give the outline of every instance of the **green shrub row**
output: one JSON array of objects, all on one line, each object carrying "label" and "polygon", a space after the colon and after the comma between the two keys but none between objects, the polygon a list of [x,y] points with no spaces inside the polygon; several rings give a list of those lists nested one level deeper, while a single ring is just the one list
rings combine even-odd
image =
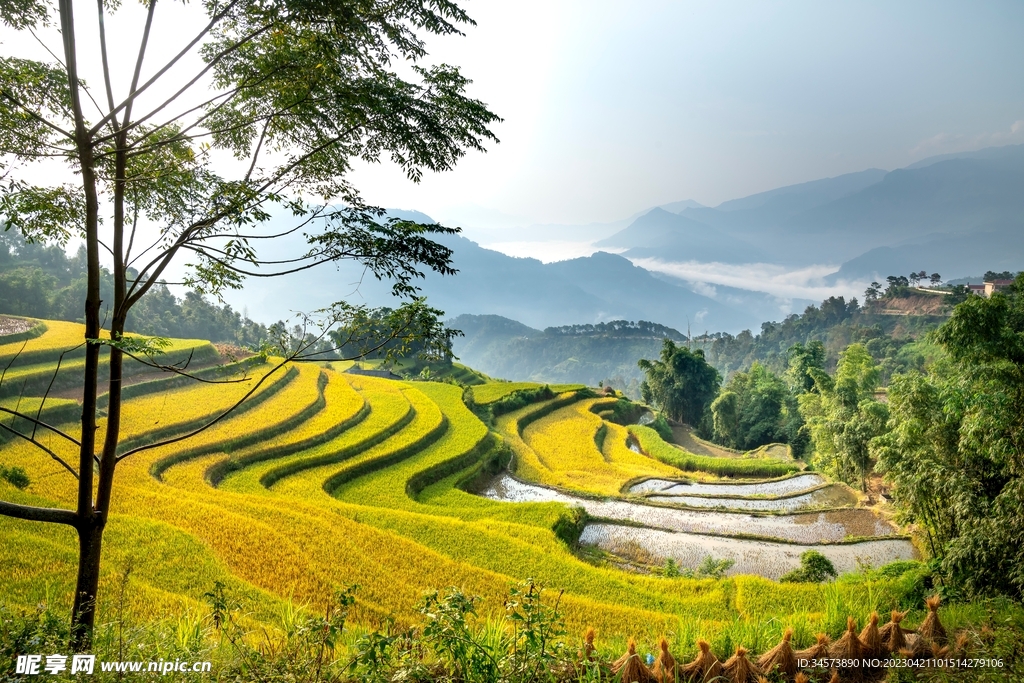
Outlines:
[{"label": "green shrub row", "polygon": [[[214,380],[222,378],[260,366],[266,362],[261,356],[251,356],[249,358],[225,364],[208,367],[189,372],[189,375],[174,374],[164,377],[128,385],[122,388],[122,399],[135,398],[192,384],[196,378],[204,380]],[[107,392],[98,397],[98,405],[104,409],[110,396]]]},{"label": "green shrub row", "polygon": [[216,487],[229,475],[252,465],[270,460],[286,457],[320,445],[335,438],[364,420],[370,414],[370,405],[364,401],[363,405],[354,415],[334,425],[320,434],[315,435],[303,440],[264,450],[243,457],[226,459],[214,464],[206,473],[206,479],[212,486]]},{"label": "green shrub row", "polygon": [[724,458],[696,455],[674,447],[663,441],[655,430],[647,426],[632,425],[627,428],[637,439],[643,452],[660,461],[684,471],[705,472],[719,476],[740,477],[774,477],[783,476],[800,468],[796,464],[765,458]]},{"label": "green shrub row", "polygon": [[[55,362],[60,353],[53,357],[54,362],[53,367],[45,367],[18,380],[0,385],[0,399],[17,395],[42,396],[49,387],[53,392],[75,387],[81,385],[84,362],[84,358],[74,358],[69,362],[65,359],[55,377]],[[199,363],[216,360],[220,357],[213,344],[205,343],[195,348],[190,362]],[[123,377],[127,378],[156,371],[152,368],[127,357],[123,366]],[[99,382],[104,384],[109,378],[109,357],[101,357],[98,375]],[[167,362],[172,359],[157,357],[158,361]],[[176,350],[168,353],[178,353],[184,350]]]},{"label": "green shrub row", "polygon": [[409,497],[415,500],[423,490],[449,476],[472,467],[476,470],[485,465],[488,460],[486,456],[494,451],[496,441],[493,435],[489,432],[468,451],[415,473],[406,481],[406,492]]},{"label": "green shrub row", "polygon": [[[176,453],[154,462],[150,469],[151,475],[160,481],[163,473],[173,466],[203,456],[219,452],[228,453],[278,435],[289,430],[297,428],[325,405],[322,388],[318,399],[298,413],[276,425],[247,434],[219,441]],[[280,380],[252,398],[259,401],[246,400],[231,415],[236,416],[249,411],[282,389],[287,383]],[[286,376],[290,383],[299,372],[294,366],[288,369]]]},{"label": "green shrub row", "polygon": [[363,440],[334,452],[323,455],[292,462],[266,472],[260,479],[260,484],[268,489],[275,485],[278,481],[308,469],[341,462],[350,458],[380,443],[396,434],[407,426],[416,416],[415,410],[410,404],[407,411],[403,417],[385,429],[378,431]]},{"label": "green shrub row", "polygon": [[323,489],[331,495],[345,484],[372,473],[392,466],[420,452],[431,445],[443,436],[449,426],[447,417],[442,415],[440,423],[418,439],[392,452],[377,458],[365,461],[335,474],[324,482]]}]

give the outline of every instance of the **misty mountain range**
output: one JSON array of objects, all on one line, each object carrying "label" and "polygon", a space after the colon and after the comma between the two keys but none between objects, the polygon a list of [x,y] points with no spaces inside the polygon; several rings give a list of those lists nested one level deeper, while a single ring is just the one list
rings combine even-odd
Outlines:
[{"label": "misty mountain range", "polygon": [[[503,316],[535,328],[623,319],[646,320],[693,332],[759,329],[761,321],[781,319],[788,310],[802,311],[810,299],[783,300],[765,292],[685,281],[636,266],[630,260],[649,259],[670,263],[770,264],[793,269],[819,264],[842,264],[821,285],[847,282],[855,293],[868,281],[922,269],[941,273],[947,279],[977,275],[988,270],[1024,270],[1024,144],[936,157],[891,172],[875,169],[789,186],[706,207],[689,200],[652,208],[594,246],[617,252],[548,263],[530,258],[513,258],[457,235],[440,240],[453,249],[457,276],[444,278],[429,273],[422,283],[424,295],[450,317],[466,314]],[[375,281],[356,264],[344,263],[334,270],[322,269],[291,275],[286,283],[250,278],[243,291],[227,298],[258,320],[275,320],[291,310],[312,310],[343,298],[372,305],[394,305],[389,283]],[[434,220],[418,211],[395,211],[391,214],[428,223]],[[299,254],[304,245],[296,243],[291,250]]]},{"label": "misty mountain range", "polygon": [[[624,248],[626,257],[652,256],[660,252],[664,260],[685,260],[687,244],[694,244],[688,260],[740,263],[763,262],[795,265],[842,263],[830,281],[866,279],[925,268],[954,278],[991,270],[1016,270],[1024,267],[1024,144],[957,155],[944,155],[887,173],[874,169],[783,188],[724,203],[714,208],[687,208],[674,215],[653,211],[626,229],[600,242],[604,246]],[[641,221],[651,222],[651,229],[637,230]],[[736,256],[729,255],[734,244]]]}]

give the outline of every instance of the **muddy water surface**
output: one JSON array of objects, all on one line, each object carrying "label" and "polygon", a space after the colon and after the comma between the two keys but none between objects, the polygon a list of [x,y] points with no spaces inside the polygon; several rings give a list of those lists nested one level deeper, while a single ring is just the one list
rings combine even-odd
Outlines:
[{"label": "muddy water surface", "polygon": [[809,473],[774,481],[739,483],[682,482],[663,479],[649,479],[630,487],[630,493],[653,493],[673,495],[769,496],[783,496],[807,490],[827,483],[820,474]]},{"label": "muddy water surface", "polygon": [[718,508],[736,510],[785,512],[795,512],[803,509],[850,506],[854,505],[857,499],[850,491],[840,486],[827,486],[807,493],[781,498],[749,498],[711,497],[680,495],[648,495],[647,500],[655,502],[713,509]]},{"label": "muddy water surface", "polygon": [[897,529],[867,509],[849,509],[830,512],[757,516],[713,510],[690,510],[618,500],[598,500],[571,495],[536,485],[518,481],[506,473],[502,473],[489,484],[482,493],[485,497],[512,502],[545,502],[554,501],[583,507],[591,516],[627,522],[679,532],[732,536],[745,535],[810,544],[836,542],[851,536],[889,536],[895,534]]},{"label": "muddy water surface", "polygon": [[915,559],[915,551],[910,541],[903,539],[880,539],[853,544],[833,545],[804,545],[698,535],[601,523],[591,523],[586,526],[580,538],[581,543],[596,546],[613,553],[627,555],[639,548],[650,556],[675,559],[681,567],[697,568],[708,555],[718,559],[731,559],[736,563],[726,574],[753,574],[775,579],[800,566],[800,553],[812,548],[829,558],[839,573],[858,570],[858,561],[877,567],[898,560]]}]

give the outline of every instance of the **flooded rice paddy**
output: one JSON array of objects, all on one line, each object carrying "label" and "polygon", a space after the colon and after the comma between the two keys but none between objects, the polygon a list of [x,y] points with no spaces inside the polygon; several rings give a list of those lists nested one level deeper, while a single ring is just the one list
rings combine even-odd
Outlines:
[{"label": "flooded rice paddy", "polygon": [[828,557],[839,573],[858,570],[858,562],[877,567],[897,560],[914,559],[914,549],[909,540],[899,538],[871,540],[858,543],[837,545],[802,545],[674,532],[604,523],[589,523],[584,530],[579,541],[618,554],[626,547],[638,548],[651,556],[676,560],[680,567],[696,569],[708,555],[718,559],[732,559],[735,563],[726,574],[753,574],[775,579],[800,566],[800,553],[812,548]]},{"label": "flooded rice paddy", "polygon": [[819,488],[810,492],[782,498],[736,498],[716,496],[661,495],[649,495],[647,501],[712,509],[717,508],[737,510],[783,512],[793,512],[813,508],[831,508],[854,505],[857,497],[845,487],[832,485]]},{"label": "flooded rice paddy", "polygon": [[826,484],[825,480],[820,474],[808,473],[773,481],[741,483],[716,483],[677,481],[662,479],[648,479],[631,487],[629,493],[656,493],[662,495],[675,495],[754,496],[784,496],[804,491]]},{"label": "flooded rice paddy", "polygon": [[591,516],[670,531],[692,534],[758,537],[807,544],[834,543],[850,537],[881,537],[897,534],[893,526],[867,509],[848,509],[820,512],[756,516],[751,514],[713,510],[694,510],[611,499],[601,500],[572,495],[537,485],[521,482],[503,472],[491,482],[482,493],[487,498],[512,502],[559,502],[583,507]]}]

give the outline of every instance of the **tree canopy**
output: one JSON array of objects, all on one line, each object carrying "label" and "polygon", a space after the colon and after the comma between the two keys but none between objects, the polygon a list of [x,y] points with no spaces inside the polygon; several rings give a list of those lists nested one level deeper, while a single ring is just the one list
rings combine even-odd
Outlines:
[{"label": "tree canopy", "polygon": [[785,381],[755,361],[749,372],[738,372],[733,374],[711,406],[715,441],[735,449],[748,450],[767,444],[789,441],[788,418],[797,410]]},{"label": "tree canopy", "polygon": [[[103,533],[111,507],[117,463],[141,448],[120,452],[122,373],[126,354],[159,370],[182,372],[151,360],[153,343],[124,335],[131,310],[181,266],[180,283],[203,295],[240,287],[247,277],[277,277],[344,259],[359,261],[371,276],[392,281],[392,291],[405,301],[393,311],[378,313],[342,300],[320,312],[319,320],[301,326],[296,349],[273,349],[288,361],[315,360],[334,350],[322,343],[331,329],[341,329],[340,345],[371,353],[392,342],[444,353],[451,340],[436,311],[419,298],[416,282],[427,271],[453,275],[452,251],[431,238],[458,230],[387,217],[382,208],[367,204],[349,178],[353,162],[391,160],[411,181],[452,168],[462,156],[496,139],[489,127],[499,119],[485,104],[466,95],[468,80],[452,65],[427,63],[426,36],[458,34],[472,20],[450,0],[206,0],[193,7],[200,19],[189,36],[155,31],[164,4],[149,0],[138,29],[107,34],[108,14],[127,11],[124,4],[97,2],[95,22],[76,20],[74,0],[24,0],[0,4],[0,22],[41,42],[49,58],[36,60],[0,53],[0,214],[29,241],[65,246],[72,238],[84,241],[84,283],[74,294],[85,325],[81,432],[78,438],[61,432],[79,451],[77,467],[64,463],[79,487],[75,511],[0,502],[0,515],[73,526],[80,538],[79,570],[72,611],[73,645],[87,647],[94,621]],[[130,78],[118,83],[110,68],[108,44],[139,45]],[[108,371],[105,430],[98,430],[101,353],[106,355]],[[274,242],[289,235],[303,236],[305,252],[281,255]],[[170,41],[170,58],[154,63],[153,40]],[[273,215],[290,217],[290,225],[274,231],[265,225]],[[110,264],[111,290],[104,292],[101,250]],[[82,79],[88,62],[96,66],[100,79]],[[45,451],[33,433],[19,435]],[[40,290],[30,282],[17,285],[28,292]]]},{"label": "tree canopy", "polygon": [[815,464],[832,476],[851,484],[858,484],[866,490],[867,479],[874,466],[869,447],[871,440],[885,432],[888,415],[887,406],[874,398],[880,375],[879,369],[863,344],[852,344],[841,354],[834,378],[823,372],[814,372],[815,390],[801,394],[798,399],[801,412],[811,433],[815,449]]},{"label": "tree canopy", "polygon": [[969,296],[936,332],[936,340],[946,351],[949,358],[928,374],[913,372],[895,377],[889,387],[890,432],[875,441],[873,448],[885,477],[893,484],[893,493],[906,521],[914,522],[924,531],[930,551],[939,559],[950,586],[972,594],[1004,593],[1019,596],[1024,592],[1024,276],[1018,276],[1008,291],[995,293],[991,298]]},{"label": "tree canopy", "polygon": [[637,363],[647,376],[640,387],[643,400],[659,407],[671,419],[695,426],[702,420],[708,407],[717,394],[722,381],[718,371],[708,364],[701,349],[692,349],[678,345],[670,339],[664,339],[659,360],[642,359]]}]

